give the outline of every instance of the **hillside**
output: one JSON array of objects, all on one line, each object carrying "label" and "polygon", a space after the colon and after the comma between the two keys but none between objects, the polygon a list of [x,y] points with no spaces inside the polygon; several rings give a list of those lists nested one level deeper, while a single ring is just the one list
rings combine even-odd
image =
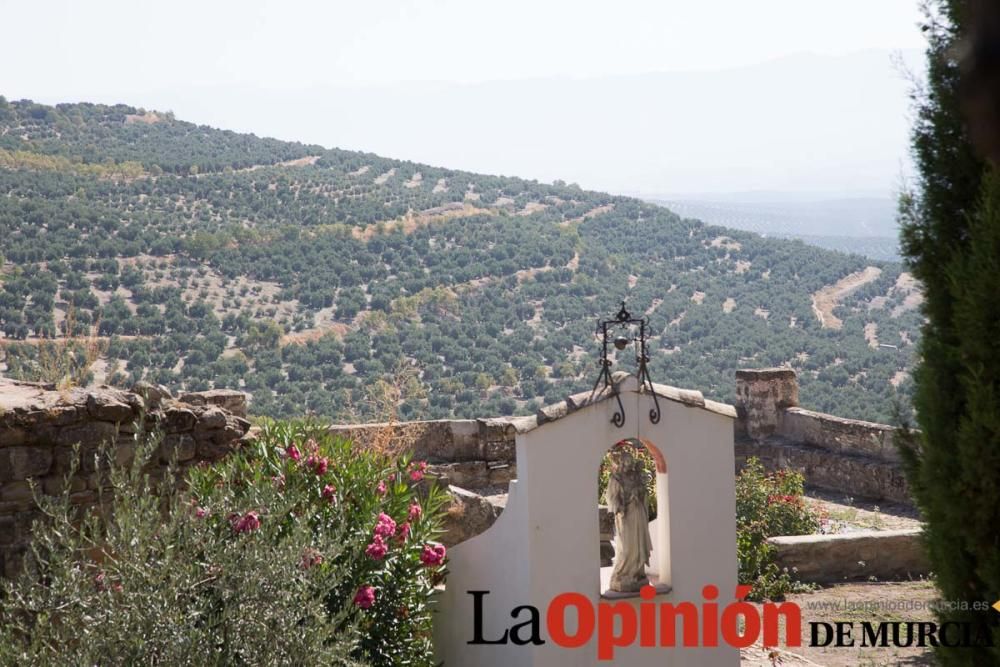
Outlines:
[{"label": "hillside", "polygon": [[42,338],[98,329],[105,355],[90,368],[92,379],[122,385],[143,378],[178,388],[242,387],[253,394],[252,412],[273,415],[365,413],[377,379],[405,376],[399,410],[404,418],[511,414],[590,386],[597,373],[594,320],[615,311],[622,297],[651,320],[654,379],[699,388],[712,398],[731,401],[735,367],[790,364],[801,372],[802,405],[853,417],[887,420],[897,391],[906,396],[920,294],[899,265],[703,224],[641,200],[580,190],[577,186],[476,174],[212,129],[132,107],[70,104],[53,107],[0,99],[0,325],[4,374],[38,377]]}]

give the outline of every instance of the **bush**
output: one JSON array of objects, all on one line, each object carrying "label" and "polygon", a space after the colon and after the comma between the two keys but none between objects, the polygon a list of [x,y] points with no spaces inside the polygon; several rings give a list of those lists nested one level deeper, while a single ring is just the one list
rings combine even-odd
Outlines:
[{"label": "bush", "polygon": [[750,596],[754,599],[780,599],[787,593],[802,587],[793,581],[787,570],[779,570],[773,559],[773,548],[767,542],[767,538],[784,535],[801,535],[817,532],[820,526],[819,517],[803,502],[804,482],[802,474],[792,471],[782,470],[766,475],[759,459],[750,458],[736,480],[737,537],[740,583],[754,586]]},{"label": "bush", "polygon": [[[641,461],[646,472],[647,512],[650,522],[657,517],[656,474],[656,464],[648,449],[637,440],[630,440],[621,441],[633,447],[633,455]],[[605,453],[599,469],[598,484],[599,502],[604,503],[604,497],[611,471],[612,449]]]},{"label": "bush", "polygon": [[111,449],[98,453],[97,472],[111,493],[101,496],[106,511],[89,510],[79,522],[66,494],[59,498],[38,497],[48,519],[36,525],[28,568],[18,580],[6,584],[0,607],[0,664],[163,664],[430,665],[431,661],[429,597],[434,583],[443,573],[443,549],[428,543],[437,530],[442,495],[435,489],[418,492],[422,466],[384,454],[359,450],[312,424],[265,423],[256,442],[214,466],[192,467],[183,480],[174,468],[161,480],[146,474],[159,452],[156,438],[142,437],[131,465],[115,466]]}]

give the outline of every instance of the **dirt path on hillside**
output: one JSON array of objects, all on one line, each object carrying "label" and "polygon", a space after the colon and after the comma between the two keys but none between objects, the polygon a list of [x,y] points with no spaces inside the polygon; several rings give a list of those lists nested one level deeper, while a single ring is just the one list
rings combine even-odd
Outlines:
[{"label": "dirt path on hillside", "polygon": [[832,285],[823,287],[812,295],[812,307],[823,328],[828,328],[838,330],[842,328],[843,322],[833,314],[833,310],[839,305],[842,300],[863,286],[877,279],[883,271],[878,267],[870,266],[862,270],[848,275]]}]

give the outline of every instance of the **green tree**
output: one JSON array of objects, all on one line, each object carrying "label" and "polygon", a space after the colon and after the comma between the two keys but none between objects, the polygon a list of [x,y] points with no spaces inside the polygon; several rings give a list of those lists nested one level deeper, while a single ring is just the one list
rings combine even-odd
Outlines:
[{"label": "green tree", "polygon": [[[927,525],[925,532],[929,555],[943,599],[994,603],[1000,590],[1000,552],[997,548],[997,527],[1000,523],[1000,414],[1000,360],[995,347],[1000,329],[1000,277],[996,268],[1000,257],[1000,179],[974,151],[963,114],[966,62],[957,62],[957,54],[970,51],[966,38],[970,35],[972,3],[955,0],[937,0],[923,30],[929,37],[927,88],[918,102],[918,118],[913,135],[914,152],[920,172],[919,191],[902,199],[903,247],[912,272],[923,283],[925,323],[921,343],[922,362],[915,373],[914,405],[921,433],[903,431],[903,451],[912,488]],[[941,647],[937,655],[947,665],[1000,664],[1000,649],[990,647],[951,649]],[[989,612],[947,608],[938,612],[941,622],[989,623],[995,644],[1000,645],[1000,614]]]}]

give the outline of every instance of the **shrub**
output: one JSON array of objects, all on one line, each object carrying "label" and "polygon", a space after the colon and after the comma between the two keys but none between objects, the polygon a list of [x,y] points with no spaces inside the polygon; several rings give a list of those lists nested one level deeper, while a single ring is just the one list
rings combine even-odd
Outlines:
[{"label": "shrub", "polygon": [[737,539],[740,583],[754,586],[750,596],[755,599],[778,599],[799,587],[792,579],[787,570],[781,571],[773,561],[773,548],[767,542],[767,538],[775,536],[809,534],[819,530],[820,524],[817,514],[805,505],[803,498],[804,482],[802,474],[782,469],[768,475],[758,459],[750,458],[736,480]]},{"label": "shrub", "polygon": [[[631,439],[623,441],[634,448],[633,455],[642,462],[646,473],[647,511],[649,520],[655,519],[657,515],[656,474],[656,465],[652,455],[640,442]],[[598,483],[599,502],[604,502],[604,496],[610,475],[610,469],[612,450],[608,450],[602,459],[599,470]]]},{"label": "shrub", "polygon": [[156,438],[142,437],[131,465],[116,466],[111,448],[98,453],[97,473],[111,493],[102,495],[103,512],[91,509],[79,520],[69,502],[68,492],[59,498],[38,497],[48,519],[36,525],[28,568],[18,580],[6,584],[0,607],[0,664],[173,664],[430,665],[430,595],[435,580],[443,574],[443,549],[429,543],[437,528],[442,495],[435,488],[418,493],[421,465],[352,447],[314,424],[266,423],[256,442],[215,465],[191,468],[184,477],[174,468],[159,480],[146,473],[160,452]]}]

